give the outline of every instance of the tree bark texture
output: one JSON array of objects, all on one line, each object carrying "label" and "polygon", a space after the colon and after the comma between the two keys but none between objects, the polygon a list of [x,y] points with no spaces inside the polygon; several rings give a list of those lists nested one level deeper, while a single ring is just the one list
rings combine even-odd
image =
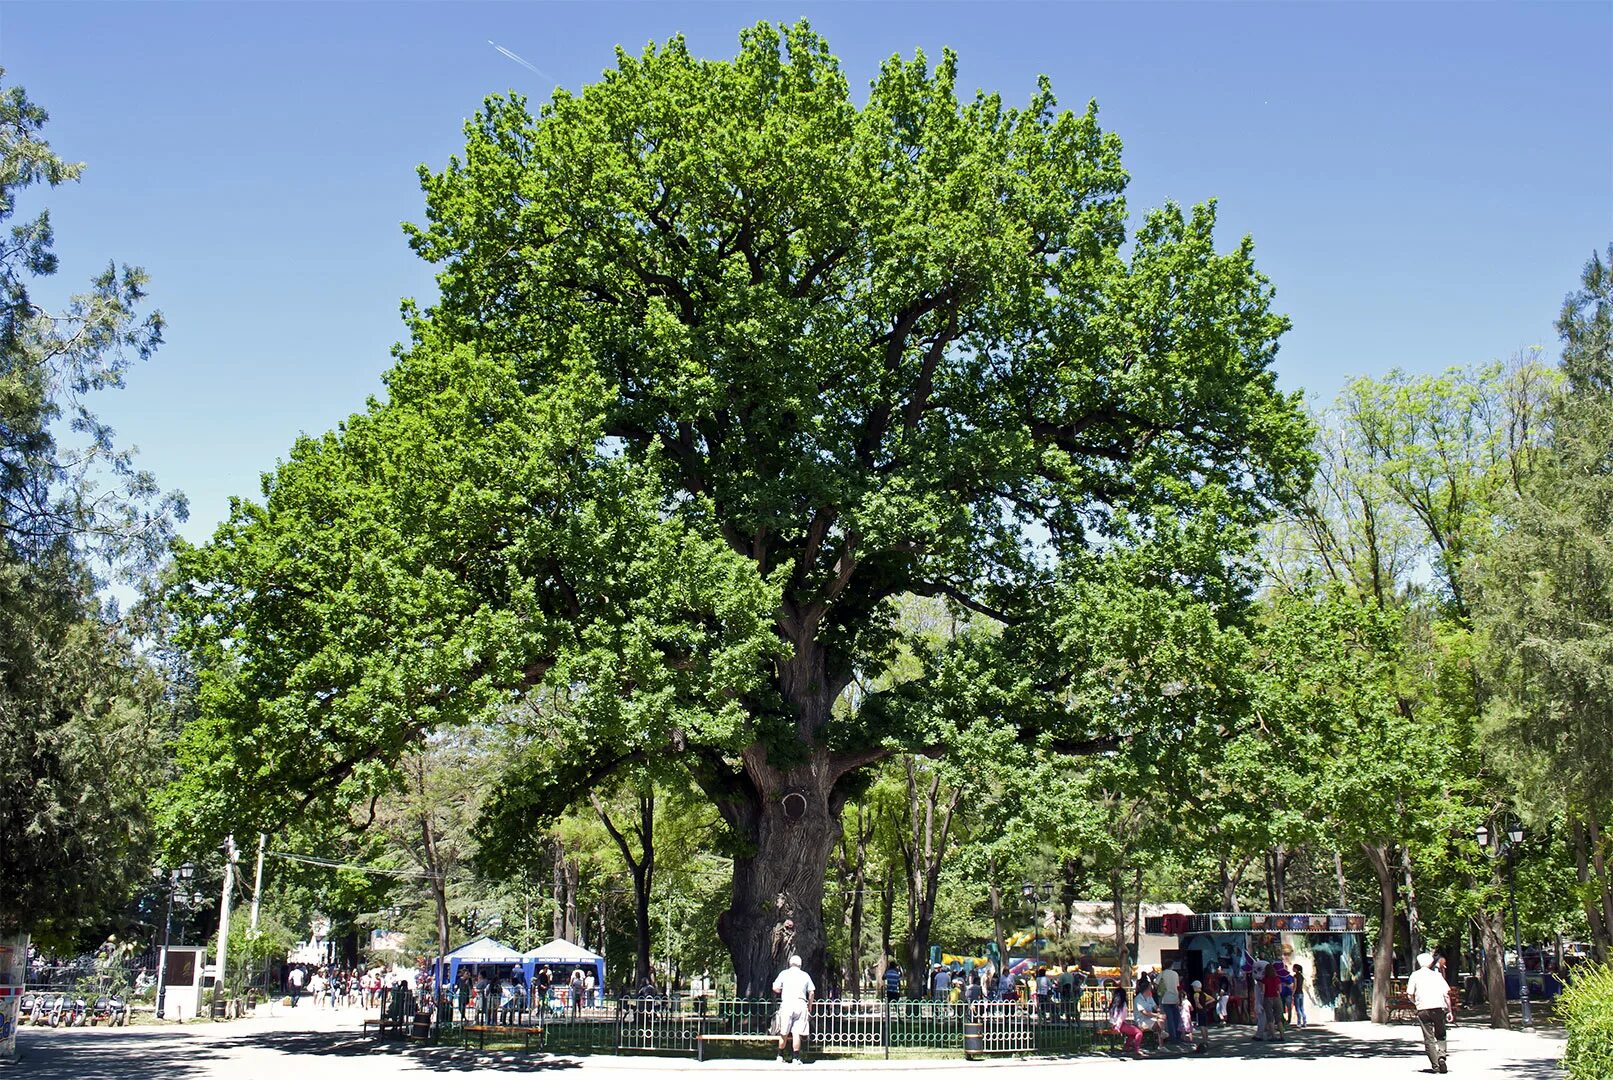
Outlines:
[{"label": "tree bark texture", "polygon": [[726,786],[717,799],[717,807],[745,850],[735,858],[731,905],[718,919],[717,934],[732,956],[739,997],[768,998],[774,977],[796,953],[814,979],[827,984],[827,951],[823,920],[823,884],[831,856],[841,834],[840,818],[846,795],[836,784],[847,771],[825,748],[808,751],[803,762],[786,768],[770,765],[765,749],[755,744],[744,752],[745,775]]},{"label": "tree bark texture", "polygon": [[[1475,920],[1479,928],[1483,953],[1483,975],[1491,1027],[1505,1029],[1510,1027],[1504,974],[1505,930],[1504,914],[1501,910],[1491,911],[1486,910],[1479,913]],[[1504,887],[1498,872],[1493,872],[1493,883],[1497,889]]]},{"label": "tree bark texture", "polygon": [[1389,1022],[1390,1004],[1390,989],[1394,966],[1394,930],[1397,913],[1397,886],[1392,845],[1363,842],[1361,846],[1377,880],[1380,893],[1380,929],[1373,953],[1374,972],[1371,1017],[1374,1022],[1384,1024]]}]

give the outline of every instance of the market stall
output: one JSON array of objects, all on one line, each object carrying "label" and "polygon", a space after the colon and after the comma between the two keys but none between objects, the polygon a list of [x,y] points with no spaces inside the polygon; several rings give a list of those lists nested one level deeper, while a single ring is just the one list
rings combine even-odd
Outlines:
[{"label": "market stall", "polygon": [[1163,966],[1179,961],[1184,980],[1209,979],[1221,974],[1246,971],[1258,962],[1280,960],[1290,967],[1297,961],[1306,971],[1306,1005],[1314,1019],[1360,1019],[1365,965],[1365,917],[1357,913],[1330,911],[1325,913],[1217,912],[1194,914],[1169,914],[1144,920],[1148,933],[1174,935],[1178,948],[1161,953]]},{"label": "market stall", "polygon": [[538,967],[549,967],[556,1000],[564,1005],[570,1005],[568,980],[572,971],[578,968],[593,972],[596,1000],[583,1004],[598,1005],[605,986],[605,961],[602,956],[582,946],[557,938],[524,956],[529,983],[533,982]]}]

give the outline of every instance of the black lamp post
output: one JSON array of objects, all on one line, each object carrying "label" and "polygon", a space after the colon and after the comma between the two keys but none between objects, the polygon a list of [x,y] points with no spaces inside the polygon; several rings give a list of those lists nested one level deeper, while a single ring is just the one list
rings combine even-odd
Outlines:
[{"label": "black lamp post", "polygon": [[186,863],[169,872],[167,881],[163,946],[159,955],[157,996],[155,1013],[158,1019],[165,1018],[165,1007],[167,952],[171,938],[171,916],[176,893],[182,880],[187,886],[194,873],[194,865]]},{"label": "black lamp post", "polygon": [[[1533,1031],[1529,989],[1522,948],[1516,900],[1515,869],[1515,849],[1523,841],[1524,831],[1520,821],[1509,816],[1504,821],[1504,832],[1497,832],[1494,836],[1495,855],[1504,855],[1507,861],[1509,897],[1513,924],[1520,997],[1522,1027],[1526,1031]],[[1480,848],[1486,850],[1491,848],[1492,833],[1487,824],[1480,823],[1475,830],[1475,838]]]},{"label": "black lamp post", "polygon": [[1021,894],[1032,913],[1032,928],[1033,962],[1040,964],[1041,919],[1041,905],[1039,901],[1050,903],[1054,892],[1054,885],[1050,883],[1042,883],[1039,887],[1031,881],[1025,881],[1021,888]]}]

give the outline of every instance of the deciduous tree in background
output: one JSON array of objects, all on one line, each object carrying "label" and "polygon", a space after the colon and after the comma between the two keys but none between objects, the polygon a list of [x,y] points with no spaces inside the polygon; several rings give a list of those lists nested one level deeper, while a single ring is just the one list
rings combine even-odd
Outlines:
[{"label": "deciduous tree in background", "polygon": [[1514,776],[1540,810],[1563,812],[1571,832],[1586,917],[1600,958],[1613,957],[1613,838],[1607,825],[1613,818],[1613,269],[1612,245],[1605,258],[1595,254],[1584,269],[1581,288],[1568,297],[1557,324],[1563,341],[1562,388],[1552,401],[1549,439],[1530,480],[1504,509],[1507,528],[1497,536],[1485,559],[1480,610],[1501,692],[1491,704],[1493,729],[1514,751]]}]

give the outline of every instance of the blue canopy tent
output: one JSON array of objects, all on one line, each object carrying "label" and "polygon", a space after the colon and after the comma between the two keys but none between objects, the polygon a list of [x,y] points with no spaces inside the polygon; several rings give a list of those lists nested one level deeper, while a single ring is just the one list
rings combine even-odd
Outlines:
[{"label": "blue canopy tent", "polygon": [[457,985],[461,966],[478,967],[484,966],[497,969],[499,976],[508,976],[511,968],[520,965],[530,972],[530,966],[524,963],[525,959],[521,953],[489,937],[484,936],[460,946],[442,958],[439,963],[447,968],[446,986]]},{"label": "blue canopy tent", "polygon": [[557,938],[525,955],[529,985],[535,985],[535,970],[541,966],[548,966],[553,973],[557,990],[565,990],[571,971],[576,968],[592,969],[596,980],[595,985],[602,1001],[605,985],[605,961],[602,956],[582,946]]}]

